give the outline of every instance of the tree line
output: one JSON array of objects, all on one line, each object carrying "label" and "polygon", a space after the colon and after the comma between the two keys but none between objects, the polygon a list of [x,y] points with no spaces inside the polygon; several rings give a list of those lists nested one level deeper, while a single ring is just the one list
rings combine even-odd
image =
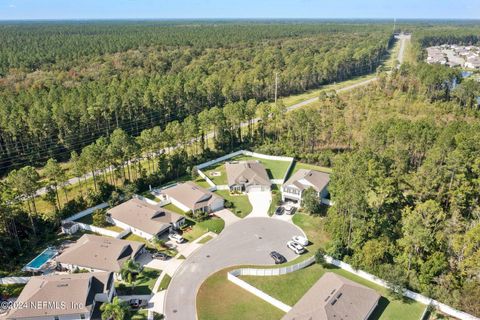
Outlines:
[{"label": "tree line", "polygon": [[[6,32],[0,35],[8,40],[2,49],[16,53],[20,38],[28,39],[26,49],[30,42],[43,44],[29,54],[53,54],[57,57],[67,57],[87,49],[96,54],[66,62],[55,61],[32,72],[33,67],[10,69],[0,81],[0,168],[5,172],[25,164],[42,165],[51,157],[66,161],[72,151],[78,151],[101,136],[108,136],[116,128],[121,128],[130,134],[137,135],[144,129],[159,125],[163,127],[171,121],[185,119],[188,115],[197,114],[206,108],[223,107],[226,103],[252,99],[263,101],[274,99],[274,73],[279,72],[279,96],[299,93],[326,84],[374,71],[384,57],[391,42],[390,35],[383,26],[321,25],[297,25],[293,24],[232,26],[138,25],[32,25],[1,26]],[[90,46],[103,46],[109,43],[119,44],[112,49],[90,50]],[[121,44],[139,36],[138,43],[122,46]],[[50,59],[41,56],[41,61]]]}]

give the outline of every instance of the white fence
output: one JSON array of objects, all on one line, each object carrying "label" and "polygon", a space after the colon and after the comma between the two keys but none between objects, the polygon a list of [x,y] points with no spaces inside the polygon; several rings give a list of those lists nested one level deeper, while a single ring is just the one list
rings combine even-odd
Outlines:
[{"label": "white fence", "polygon": [[[283,184],[285,181],[294,163],[294,158],[290,157],[278,156],[267,155],[253,152],[244,150],[241,150],[234,152],[210,161],[197,165],[196,167],[199,174],[203,179],[205,179],[210,186],[214,187],[215,185],[211,179],[204,173],[200,170],[221,162],[222,162],[240,155],[244,155],[253,157],[261,159],[290,162],[290,164],[282,179],[272,179],[271,182],[275,184]],[[223,190],[228,189],[228,186],[217,186],[218,190]]]},{"label": "white fence", "polygon": [[130,233],[130,229],[123,230],[122,232],[118,232],[91,225],[78,222],[75,223],[83,230],[91,231],[92,232],[111,237],[119,239]]},{"label": "white fence", "polygon": [[77,213],[63,220],[65,222],[72,221],[76,220],[93,213],[94,211],[99,209],[103,209],[109,206],[109,204],[105,202],[96,206],[89,208],[83,211]]},{"label": "white fence", "polygon": [[291,310],[291,307],[278,300],[263,292],[244,281],[238,278],[231,272],[227,273],[227,279],[232,282],[251,293],[263,300],[269,303],[283,311],[287,313]]},{"label": "white fence", "polygon": [[[314,257],[310,257],[310,258],[295,265],[279,268],[262,269],[258,268],[244,268],[232,270],[228,274],[228,279],[245,289],[275,306],[281,308],[276,301],[280,302],[250,285],[237,277],[241,275],[246,276],[277,276],[293,272],[306,267],[314,263],[315,259]],[[463,320],[480,320],[479,318],[464,312],[455,309],[447,305],[415,292],[406,289],[403,293],[404,296],[428,306],[429,305],[450,316]],[[326,262],[349,272],[383,287],[388,287],[387,282],[371,274],[361,270],[355,270],[351,265],[335,259],[329,256],[325,256]],[[271,299],[275,300],[273,303],[266,299]]]},{"label": "white fence", "polygon": [[[466,320],[480,320],[480,319],[474,316],[464,312],[455,309],[438,301],[432,299],[415,292],[406,289],[403,293],[404,296],[421,303],[426,305],[430,305],[434,307],[440,311],[448,315],[459,319]],[[350,265],[341,261],[332,258],[328,256],[324,256],[327,262],[341,268],[362,278],[368,280],[377,284],[383,287],[388,287],[387,282],[373,275],[361,270],[356,270]]]}]

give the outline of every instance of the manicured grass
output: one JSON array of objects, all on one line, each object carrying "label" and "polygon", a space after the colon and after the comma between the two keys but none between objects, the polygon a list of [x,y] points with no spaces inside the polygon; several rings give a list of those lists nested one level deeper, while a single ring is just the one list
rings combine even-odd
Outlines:
[{"label": "manicured grass", "polygon": [[283,179],[286,173],[288,168],[290,165],[290,161],[284,161],[264,159],[242,155],[237,157],[232,158],[232,161],[236,161],[255,160],[260,162],[264,166],[267,171],[269,175],[270,179]]},{"label": "manicured grass", "polygon": [[232,203],[234,207],[230,209],[234,214],[241,218],[243,218],[249,214],[252,210],[252,206],[249,201],[248,196],[243,194],[237,195],[231,195],[229,191],[227,190],[217,190],[216,193],[223,197],[226,201],[227,200]]},{"label": "manicured grass", "polygon": [[158,290],[159,291],[166,290],[168,288],[169,284],[171,281],[171,277],[167,274],[165,274],[159,285]]},{"label": "manicured grass", "polygon": [[162,207],[164,208],[164,209],[172,211],[181,215],[185,215],[185,212],[181,210],[181,209],[174,205],[170,203],[171,204],[168,204]]},{"label": "manicured grass", "polygon": [[148,268],[144,268],[137,276],[132,284],[128,284],[127,282],[116,282],[116,288],[120,295],[125,295],[123,294],[131,295],[135,294],[142,295],[146,295],[152,293],[156,280],[160,276],[161,272],[157,270]]},{"label": "manicured grass", "polygon": [[153,244],[148,241],[145,239],[139,236],[132,233],[130,233],[124,238],[122,239],[125,240],[134,241],[143,243],[149,248],[154,248]]},{"label": "manicured grass", "polygon": [[[201,170],[217,185],[228,185],[227,178],[225,167],[225,162],[221,162]],[[213,171],[214,172],[220,172],[220,176],[212,176]]]},{"label": "manicured grass", "polygon": [[333,272],[353,281],[357,282],[375,290],[384,297],[380,301],[379,306],[370,319],[392,320],[413,319],[419,319],[425,306],[412,300],[395,300],[389,295],[388,290],[373,283],[356,276],[346,271],[334,267],[330,268],[324,268],[317,263],[304,269],[281,276],[267,277],[241,276],[241,278],[257,288],[288,305],[292,306],[301,299],[306,292],[323,276],[325,272]]},{"label": "manicured grass", "polygon": [[[90,225],[94,225],[93,221],[93,217],[92,214],[90,214],[74,221],[78,221],[78,222]],[[124,231],[125,230],[117,226],[108,224],[108,225],[100,227],[99,225],[98,227],[102,228],[116,232],[120,232],[119,233]]]},{"label": "manicured grass", "polygon": [[214,238],[210,235],[204,237],[199,241],[197,241],[199,242],[197,243],[204,244],[211,240],[212,239]]},{"label": "manicured grass", "polygon": [[306,213],[296,212],[292,219],[293,223],[300,227],[306,234],[311,244],[307,248],[309,252],[314,254],[318,248],[325,248],[325,247],[330,239],[328,234],[325,229],[324,222],[324,218],[319,216],[304,214]]},{"label": "manicured grass", "polygon": [[332,171],[332,169],[327,167],[318,166],[316,165],[299,162],[296,161],[293,166],[289,176],[293,175],[296,172],[300,169],[315,170],[322,172],[331,173]]},{"label": "manicured grass", "polygon": [[210,218],[210,219],[199,222],[193,224],[190,230],[183,231],[183,237],[189,241],[193,241],[197,239],[206,233],[210,231],[217,233],[220,233],[223,229],[225,224],[223,220],[219,218]]},{"label": "manicured grass", "polygon": [[226,279],[227,270],[222,270],[209,277],[201,286],[198,292],[197,299],[197,312],[199,320],[226,320],[249,319],[276,320],[280,319],[285,313],[270,304],[254,296]]},{"label": "manicured grass", "polygon": [[199,186],[204,188],[208,190],[208,189],[212,187],[207,183],[207,181],[200,177],[198,178],[193,182]]}]

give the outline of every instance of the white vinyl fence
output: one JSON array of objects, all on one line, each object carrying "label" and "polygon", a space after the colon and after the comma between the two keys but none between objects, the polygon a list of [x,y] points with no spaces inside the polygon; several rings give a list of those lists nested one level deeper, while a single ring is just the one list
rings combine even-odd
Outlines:
[{"label": "white vinyl fence", "polygon": [[124,237],[132,231],[130,229],[126,229],[121,232],[118,232],[91,225],[78,222],[75,223],[83,230],[89,231],[103,235],[111,237],[118,239],[120,239]]},{"label": "white vinyl fence", "polygon": [[90,214],[99,209],[103,209],[108,207],[110,205],[106,202],[87,209],[83,211],[77,213],[63,220],[63,222],[73,221],[81,218]]},{"label": "white vinyl fence", "polygon": [[[263,159],[290,162],[290,164],[282,179],[272,179],[271,182],[275,184],[283,184],[285,181],[294,163],[294,158],[290,157],[267,155],[259,153],[243,150],[237,151],[210,161],[200,164],[196,166],[198,172],[201,177],[206,180],[209,185],[213,187],[216,185],[213,182],[202,170],[203,169],[218,163],[222,162],[240,155],[243,155]],[[220,190],[224,190],[228,189],[228,186],[222,186],[215,186]]]},{"label": "white vinyl fence", "polygon": [[[314,257],[310,257],[310,258],[295,265],[279,268],[262,269],[258,268],[244,268],[233,270],[228,273],[228,279],[233,282],[268,302],[271,302],[265,298],[276,300],[262,292],[259,294],[257,289],[237,277],[241,275],[258,276],[277,276],[293,272],[311,265],[315,261]],[[479,318],[464,312],[455,309],[447,305],[415,292],[406,289],[403,293],[404,296],[428,306],[429,305],[450,316],[463,320],[480,320]],[[329,256],[325,256],[326,262],[349,272],[383,287],[388,287],[387,282],[371,274],[361,270],[356,270],[350,265],[339,260],[334,259]],[[273,305],[281,309],[276,301]],[[256,290],[251,291],[251,287]]]}]

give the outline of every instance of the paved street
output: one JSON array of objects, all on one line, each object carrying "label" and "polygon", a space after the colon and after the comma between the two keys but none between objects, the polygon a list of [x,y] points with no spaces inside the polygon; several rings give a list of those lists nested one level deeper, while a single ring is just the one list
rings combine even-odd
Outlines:
[{"label": "paved street", "polygon": [[192,320],[196,318],[196,295],[201,283],[213,273],[227,267],[246,264],[265,265],[271,265],[273,262],[269,255],[270,251],[275,250],[285,255],[288,260],[294,259],[296,255],[286,247],[286,243],[293,235],[302,235],[302,231],[294,225],[280,220],[268,218],[248,218],[233,224],[222,232],[216,239],[212,240],[196,251],[178,268],[167,291],[165,303],[165,312],[167,320]]}]

